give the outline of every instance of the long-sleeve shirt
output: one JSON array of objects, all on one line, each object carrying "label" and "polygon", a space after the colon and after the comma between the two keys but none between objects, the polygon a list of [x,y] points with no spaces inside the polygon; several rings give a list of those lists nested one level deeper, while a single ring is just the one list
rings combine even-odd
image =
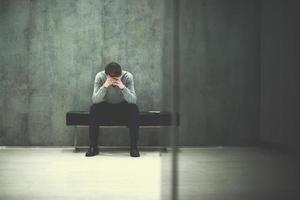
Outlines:
[{"label": "long-sleeve shirt", "polygon": [[137,100],[136,94],[135,92],[133,76],[130,72],[123,70],[122,69],[121,81],[126,86],[122,89],[121,90],[118,86],[114,86],[110,85],[106,88],[104,84],[107,78],[104,70],[97,73],[95,79],[94,84],[94,88],[92,97],[92,101],[95,105],[95,103],[99,103],[104,101],[110,103],[116,104],[126,100],[129,104],[130,103],[136,104]]}]

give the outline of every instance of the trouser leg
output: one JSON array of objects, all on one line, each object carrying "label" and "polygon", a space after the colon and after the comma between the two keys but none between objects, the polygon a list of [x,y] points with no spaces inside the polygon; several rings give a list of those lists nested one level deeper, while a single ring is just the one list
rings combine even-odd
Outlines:
[{"label": "trouser leg", "polygon": [[132,104],[125,102],[123,102],[119,104],[110,104],[106,102],[102,102],[98,104],[93,104],[90,108],[90,121],[89,130],[90,146],[94,147],[98,146],[99,122],[115,120],[115,119],[119,119],[119,117],[123,118],[122,122],[124,118],[127,123],[128,129],[129,127],[130,141],[131,145],[137,145],[139,137],[139,125],[140,121],[139,116],[139,110],[137,105],[136,104]]},{"label": "trouser leg", "polygon": [[99,145],[98,144],[97,139],[98,141],[99,128],[98,124],[96,122],[96,106],[94,103],[90,108],[90,118],[89,133],[90,145],[91,147],[95,147]]},{"label": "trouser leg", "polygon": [[100,117],[104,116],[104,113],[106,113],[107,103],[105,102],[100,102],[102,103],[94,104],[90,107],[90,113],[89,117],[90,122],[89,127],[89,132],[90,146],[93,147],[97,147],[98,145],[99,124],[99,121],[101,121]]},{"label": "trouser leg", "polygon": [[136,145],[138,144],[139,134],[139,127],[140,123],[139,112],[138,106],[135,104],[129,104],[127,105],[128,109],[127,116],[128,114],[128,123],[130,138],[131,145]]}]

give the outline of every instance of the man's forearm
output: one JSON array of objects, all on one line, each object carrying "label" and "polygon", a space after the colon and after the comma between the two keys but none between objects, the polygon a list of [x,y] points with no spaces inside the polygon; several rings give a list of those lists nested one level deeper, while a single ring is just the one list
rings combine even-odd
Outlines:
[{"label": "man's forearm", "polygon": [[136,95],[136,94],[131,92],[127,87],[124,87],[122,90],[123,95],[125,100],[129,103],[137,104],[136,103],[136,98],[137,100]]},{"label": "man's forearm", "polygon": [[98,90],[99,91],[94,92],[92,97],[92,101],[95,105],[95,103],[99,103],[105,100],[104,99],[107,89],[106,86],[105,88],[103,84]]}]

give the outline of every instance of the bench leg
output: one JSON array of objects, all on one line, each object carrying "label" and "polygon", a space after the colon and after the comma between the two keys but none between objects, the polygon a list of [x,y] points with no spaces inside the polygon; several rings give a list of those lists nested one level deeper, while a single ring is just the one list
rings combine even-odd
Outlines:
[{"label": "bench leg", "polygon": [[74,141],[73,145],[74,143],[74,148],[73,152],[75,152],[76,154],[77,150],[77,125],[76,127],[76,131],[74,133]]},{"label": "bench leg", "polygon": [[166,145],[165,147],[164,145],[161,149],[161,152],[166,153],[168,152],[167,149]]}]

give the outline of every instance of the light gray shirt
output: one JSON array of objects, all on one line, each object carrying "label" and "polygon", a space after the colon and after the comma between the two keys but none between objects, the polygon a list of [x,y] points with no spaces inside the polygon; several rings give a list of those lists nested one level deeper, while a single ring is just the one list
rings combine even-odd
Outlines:
[{"label": "light gray shirt", "polygon": [[92,101],[95,105],[95,103],[99,103],[104,101],[110,103],[116,104],[126,100],[129,104],[130,103],[136,104],[137,99],[134,86],[133,76],[130,72],[123,70],[122,69],[121,81],[125,86],[122,90],[117,86],[113,87],[115,86],[110,85],[106,88],[105,89],[104,84],[106,80],[106,75],[104,70],[97,73],[95,79],[94,84],[94,88],[92,97]]}]

